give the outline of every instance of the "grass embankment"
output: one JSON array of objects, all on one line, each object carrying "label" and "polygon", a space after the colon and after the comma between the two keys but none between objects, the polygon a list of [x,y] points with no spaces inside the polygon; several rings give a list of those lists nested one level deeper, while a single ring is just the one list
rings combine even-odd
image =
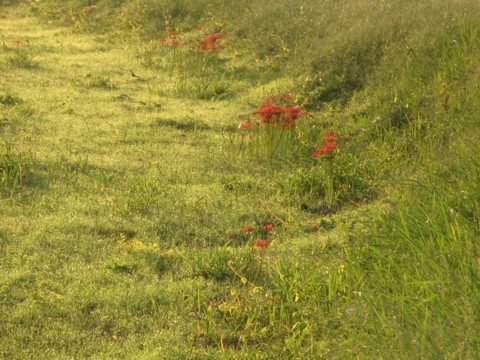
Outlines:
[{"label": "grass embankment", "polygon": [[[259,2],[185,1],[91,2],[86,7],[83,1],[0,4],[0,136],[1,221],[0,226],[0,358],[41,358],[385,358],[474,358],[480,349],[479,282],[480,161],[477,157],[480,107],[480,22],[473,16],[480,8],[473,0],[438,5],[435,1],[387,2],[360,1],[290,2],[264,0]],[[260,121],[287,122],[298,116],[293,127],[267,125]]]}]

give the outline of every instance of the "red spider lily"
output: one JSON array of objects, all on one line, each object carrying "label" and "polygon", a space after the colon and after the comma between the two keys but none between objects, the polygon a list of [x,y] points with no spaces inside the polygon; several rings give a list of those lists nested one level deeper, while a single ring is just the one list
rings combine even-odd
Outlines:
[{"label": "red spider lily", "polygon": [[91,9],[90,7],[87,7],[83,9],[82,12],[85,16],[86,15],[90,13]]},{"label": "red spider lily", "polygon": [[284,107],[280,105],[268,102],[262,103],[262,104],[260,109],[253,111],[253,114],[258,115],[262,118],[263,122],[269,124],[282,125],[285,127],[289,127],[293,126],[295,121],[302,115],[302,108],[297,105],[290,107]]},{"label": "red spider lily", "polygon": [[320,155],[327,155],[327,159],[329,160],[333,160],[333,154],[334,152],[337,148],[336,144],[332,143],[328,143],[328,144],[324,146],[319,148],[319,151]]},{"label": "red spider lily", "polygon": [[226,47],[222,44],[218,44],[217,41],[221,39],[222,37],[223,36],[219,35],[212,34],[208,36],[203,40],[199,40],[199,45],[198,45],[200,50],[209,51],[213,51],[223,49]]},{"label": "red spider lily", "polygon": [[285,109],[285,111],[287,118],[289,122],[292,122],[302,115],[302,110],[300,106],[296,105],[295,106],[288,108]]},{"label": "red spider lily", "polygon": [[326,143],[336,143],[338,141],[337,132],[333,132],[327,131],[324,136],[324,139]]},{"label": "red spider lily", "polygon": [[238,128],[241,129],[247,129],[251,128],[252,124],[251,126],[251,123],[247,122],[244,122],[240,124]]},{"label": "red spider lily", "polygon": [[168,40],[167,39],[167,38],[160,38],[159,40],[160,42],[165,44],[165,42],[166,44]]},{"label": "red spider lily", "polygon": [[172,31],[168,32],[168,35],[171,37],[175,37],[177,34],[177,32],[175,31]]},{"label": "red spider lily", "polygon": [[263,102],[260,108],[260,109],[253,111],[253,114],[259,115],[262,119],[264,123],[270,123],[273,117],[275,116],[279,116],[283,113],[285,109],[282,106],[268,102]]},{"label": "red spider lily", "polygon": [[269,244],[267,240],[257,240],[254,244],[255,247],[260,248],[265,248],[269,246]]},{"label": "red spider lily", "polygon": [[327,131],[323,137],[325,144],[317,149],[317,151],[312,152],[311,156],[315,158],[319,158],[324,157],[329,161],[327,171],[328,176],[328,180],[325,186],[325,202],[329,209],[333,206],[335,199],[335,176],[333,162],[335,152],[338,148],[337,142],[338,140],[338,136],[336,132]]},{"label": "red spider lily", "polygon": [[333,160],[333,153],[338,149],[337,140],[338,142],[338,137],[336,132],[333,132],[327,131],[324,136],[325,145],[324,145],[320,147],[309,155],[314,158],[319,158],[325,155],[328,160]]},{"label": "red spider lily", "polygon": [[253,232],[253,228],[252,228],[248,226],[244,226],[243,225],[242,230],[245,234],[252,234]]},{"label": "red spider lily", "polygon": [[18,39],[14,41],[14,44],[17,45],[22,45],[26,43],[22,40]]},{"label": "red spider lily", "polygon": [[326,145],[319,148],[320,155],[321,154],[330,154],[334,152],[337,148],[337,145],[334,143],[327,143]]},{"label": "red spider lily", "polygon": [[269,223],[270,224],[266,224],[264,227],[265,231],[269,232],[272,231],[273,227],[273,224]]},{"label": "red spider lily", "polygon": [[175,47],[181,44],[180,43],[180,42],[176,40],[172,40],[170,44],[172,44],[170,45]]}]

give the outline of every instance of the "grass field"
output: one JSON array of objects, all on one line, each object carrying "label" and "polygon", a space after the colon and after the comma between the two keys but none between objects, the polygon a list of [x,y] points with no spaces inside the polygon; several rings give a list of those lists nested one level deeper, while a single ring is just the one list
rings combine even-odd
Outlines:
[{"label": "grass field", "polygon": [[480,350],[480,138],[480,35],[479,4],[474,0],[382,2],[364,0],[326,1],[154,1],[0,1],[0,359],[476,359]]}]

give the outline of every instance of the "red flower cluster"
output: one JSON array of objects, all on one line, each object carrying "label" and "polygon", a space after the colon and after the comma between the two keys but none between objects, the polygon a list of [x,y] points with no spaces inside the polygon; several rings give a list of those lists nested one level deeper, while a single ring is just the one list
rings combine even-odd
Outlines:
[{"label": "red flower cluster", "polygon": [[255,240],[254,246],[258,248],[265,248],[269,246],[269,242],[266,240],[257,240],[256,242]]},{"label": "red flower cluster", "polygon": [[258,115],[262,118],[263,123],[269,124],[280,125],[287,127],[293,127],[295,120],[299,118],[302,114],[302,108],[297,105],[291,107],[287,107],[273,103],[269,102],[264,102],[259,109],[253,111],[253,114]]},{"label": "red flower cluster", "polygon": [[[268,223],[264,225],[264,229],[266,233],[266,239],[258,240],[254,240],[253,242],[253,246],[259,248],[265,248],[267,247],[271,244],[268,240],[268,233],[270,233],[273,229],[273,224],[269,223]],[[254,231],[255,230],[251,227],[247,226],[243,226],[242,228],[242,232],[247,235],[253,235]]]},{"label": "red flower cluster", "polygon": [[14,41],[14,44],[18,46],[18,45],[22,45],[26,43],[22,40],[20,39],[18,39]]},{"label": "red flower cluster", "polygon": [[326,155],[328,160],[333,160],[333,154],[338,147],[337,143],[338,141],[338,137],[336,132],[333,132],[327,131],[324,136],[325,145],[322,146],[317,149],[317,151],[311,153],[311,156],[315,158],[319,158],[323,156],[324,155]]},{"label": "red flower cluster", "polygon": [[224,44],[219,44],[216,42],[222,38],[222,37],[223,36],[219,35],[212,34],[208,36],[203,40],[199,40],[198,45],[200,50],[209,51],[213,51],[222,49],[226,48]]},{"label": "red flower cluster", "polygon": [[330,143],[337,143],[338,139],[338,136],[336,132],[333,132],[327,131],[324,136],[324,139],[327,144]]}]

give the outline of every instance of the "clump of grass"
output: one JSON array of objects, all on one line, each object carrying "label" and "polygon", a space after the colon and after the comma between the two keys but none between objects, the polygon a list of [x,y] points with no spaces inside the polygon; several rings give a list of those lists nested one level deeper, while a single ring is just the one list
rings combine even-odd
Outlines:
[{"label": "clump of grass", "polygon": [[294,97],[288,93],[280,96],[270,96],[266,101],[261,104],[260,108],[253,111],[253,115],[258,116],[258,120],[248,120],[241,123],[238,128],[241,139],[238,149],[238,153],[242,153],[245,147],[248,152],[257,156],[270,158],[277,157],[289,158],[292,154],[297,140],[296,130],[296,122],[303,114],[303,110],[301,106],[294,104]]},{"label": "clump of grass", "polygon": [[34,56],[27,51],[20,49],[21,50],[16,50],[11,54],[7,56],[6,60],[7,66],[15,68],[34,69],[39,67],[39,63]]},{"label": "clump of grass", "polygon": [[234,253],[233,248],[219,248],[213,251],[210,251],[206,254],[199,255],[199,257],[196,262],[197,273],[207,279],[218,281],[232,280],[235,276],[229,266],[229,263],[238,258],[238,254]]},{"label": "clump of grass", "polygon": [[0,95],[0,104],[4,106],[12,106],[17,105],[23,103],[23,100],[20,98],[11,94],[7,93]]},{"label": "clump of grass", "polygon": [[35,112],[32,106],[19,97],[6,92],[6,93],[0,95],[0,125],[6,126],[6,129],[0,129],[8,134],[15,134],[12,136],[16,136],[15,129],[20,128],[23,122],[32,119]]},{"label": "clump of grass", "polygon": [[233,94],[231,83],[223,76],[215,78],[203,79],[196,79],[190,86],[185,89],[187,94],[189,94],[193,97],[203,100],[224,100],[232,98]]},{"label": "clump of grass", "polygon": [[186,119],[175,120],[171,119],[163,119],[161,118],[156,120],[152,126],[157,127],[171,127],[171,128],[186,132],[193,132],[210,130],[211,128],[210,126],[200,120],[189,117],[184,118]]},{"label": "clump of grass", "polygon": [[0,150],[0,189],[5,193],[12,194],[16,190],[22,187],[24,178],[25,178],[27,167],[24,163],[18,156],[14,154],[10,146],[5,144]]},{"label": "clump of grass", "polygon": [[112,90],[116,89],[115,83],[111,80],[109,76],[106,76],[94,74],[87,74],[83,76],[76,76],[71,82],[77,86],[88,88],[97,89]]},{"label": "clump of grass", "polygon": [[8,93],[5,93],[0,95],[0,110],[2,110],[0,121],[0,125],[3,122],[9,122],[12,114],[12,113],[16,111],[12,109],[14,109],[16,105],[23,103],[23,101],[19,98],[15,96]]},{"label": "clump of grass", "polygon": [[[220,52],[225,50],[225,45],[219,43],[222,36],[218,35],[212,34],[203,39],[190,39],[190,48],[184,50],[179,60],[178,73],[177,92],[181,95],[185,95],[194,98],[204,100],[224,100],[232,98],[234,94],[231,77],[229,71],[225,66],[225,60],[221,57]],[[192,36],[198,36],[196,33]]]}]

